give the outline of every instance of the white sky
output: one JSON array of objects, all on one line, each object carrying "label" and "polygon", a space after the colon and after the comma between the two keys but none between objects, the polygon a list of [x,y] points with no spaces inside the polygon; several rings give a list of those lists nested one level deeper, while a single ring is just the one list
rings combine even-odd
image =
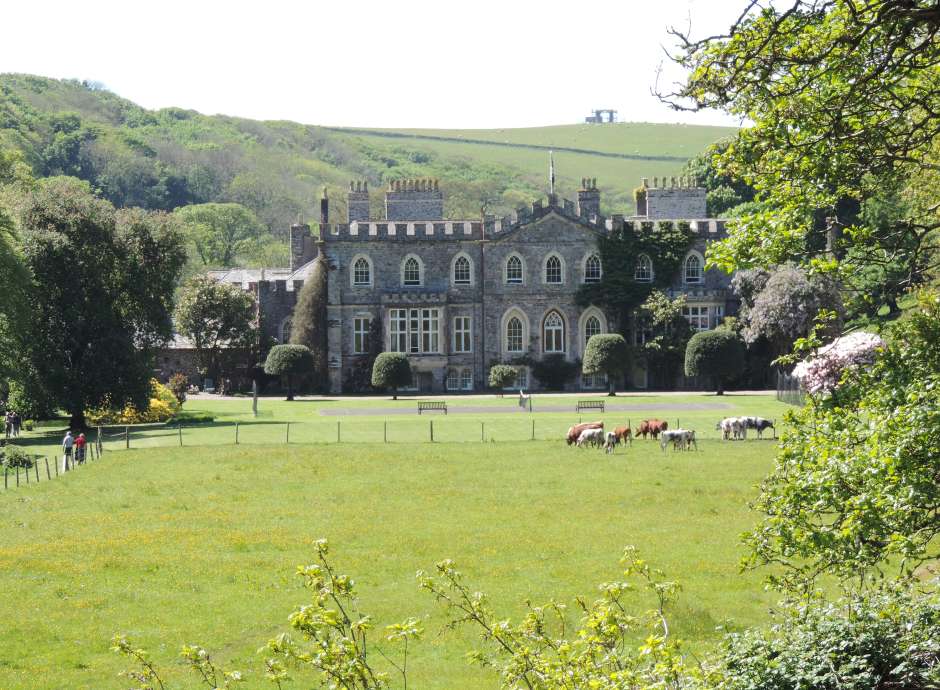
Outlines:
[{"label": "white sky", "polygon": [[4,34],[0,47],[0,71],[100,81],[116,93],[148,108],[173,106],[260,119],[288,119],[311,124],[386,127],[487,128],[580,123],[593,107],[616,108],[621,120],[715,124],[738,124],[720,113],[681,114],[662,106],[650,93],[657,67],[664,62],[663,46],[670,46],[668,26],[691,27],[697,36],[725,31],[742,7],[742,0],[585,0],[574,2],[515,0],[426,0],[242,1],[164,0],[107,2],[103,0],[13,0],[2,7]]}]

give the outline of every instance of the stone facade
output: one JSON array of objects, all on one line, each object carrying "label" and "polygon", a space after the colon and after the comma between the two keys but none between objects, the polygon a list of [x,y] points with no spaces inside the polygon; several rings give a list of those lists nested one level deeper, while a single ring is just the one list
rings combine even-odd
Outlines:
[{"label": "stone facade", "polygon": [[[333,392],[347,392],[368,361],[372,319],[381,321],[381,350],[406,351],[415,372],[414,389],[427,392],[483,390],[490,365],[559,354],[569,361],[581,360],[587,339],[592,333],[617,331],[619,325],[598,307],[580,308],[574,299],[581,284],[598,280],[602,274],[597,240],[629,222],[641,233],[645,223],[660,222],[662,215],[606,218],[600,215],[600,194],[593,179],[585,178],[574,202],[552,196],[500,219],[442,220],[443,196],[434,180],[391,182],[386,192],[384,220],[368,220],[369,192],[364,183],[350,184],[348,203],[351,218],[345,223],[330,223],[327,201],[323,201],[319,239],[304,224],[291,227],[291,268],[215,272],[217,279],[235,283],[258,294],[265,334],[280,343],[289,339],[290,319],[298,292],[320,251],[329,262],[328,301],[330,385]],[[724,235],[724,221],[704,218],[704,189],[687,186],[647,188],[649,208],[697,211],[673,218],[688,223],[697,237],[670,291],[688,296],[689,318],[697,328],[714,328],[733,305],[728,301],[729,276],[703,269],[706,243]],[[602,380],[578,376],[570,387],[603,388]],[[539,390],[527,367],[520,365],[520,387]],[[645,372],[638,370],[632,374],[633,386],[645,387]],[[657,257],[650,257],[650,273],[655,274]]]}]

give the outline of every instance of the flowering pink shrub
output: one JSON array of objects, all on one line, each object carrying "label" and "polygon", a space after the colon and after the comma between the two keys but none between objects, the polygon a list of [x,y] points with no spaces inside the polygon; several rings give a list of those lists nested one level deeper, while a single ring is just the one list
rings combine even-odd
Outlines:
[{"label": "flowering pink shrub", "polygon": [[880,336],[868,332],[858,331],[839,338],[819,350],[816,356],[802,361],[794,368],[793,375],[799,378],[807,391],[813,394],[831,392],[837,387],[845,370],[849,368],[870,365],[874,362],[877,351],[884,347],[885,343]]}]

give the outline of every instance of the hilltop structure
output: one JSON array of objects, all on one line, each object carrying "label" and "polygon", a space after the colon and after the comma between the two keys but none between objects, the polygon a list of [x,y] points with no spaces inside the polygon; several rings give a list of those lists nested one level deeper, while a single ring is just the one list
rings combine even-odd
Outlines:
[{"label": "hilltop structure", "polygon": [[[436,180],[402,180],[389,183],[384,193],[384,218],[369,217],[370,193],[366,182],[349,183],[347,222],[334,222],[324,193],[318,237],[307,224],[295,224],[290,229],[291,266],[279,269],[236,269],[212,272],[218,280],[238,285],[258,295],[263,330],[271,341],[288,342],[296,297],[320,252],[329,263],[328,294],[329,385],[333,392],[353,392],[377,351],[406,352],[415,372],[412,389],[423,392],[484,390],[489,367],[496,363],[533,362],[555,354],[569,361],[579,360],[591,335],[621,330],[614,317],[597,306],[579,307],[575,296],[582,284],[600,282],[604,271],[597,242],[604,236],[631,224],[637,233],[650,232],[659,222],[687,223],[695,239],[671,283],[670,292],[687,296],[686,314],[694,330],[714,329],[733,305],[729,301],[729,276],[703,267],[706,243],[724,236],[724,221],[706,218],[705,190],[690,179],[643,180],[636,217],[601,216],[601,195],[594,180],[585,178],[574,202],[552,195],[503,218],[443,219],[443,194]],[[650,283],[657,272],[657,257],[641,255],[630,278]],[[519,388],[539,390],[527,364],[518,364]],[[592,389],[606,386],[601,376],[579,376],[570,387]],[[632,386],[643,389],[650,381],[640,365],[632,373]]]},{"label": "hilltop structure", "polygon": [[617,122],[617,110],[609,109],[596,109],[592,111],[592,115],[585,117],[585,123],[598,124],[611,124]]}]

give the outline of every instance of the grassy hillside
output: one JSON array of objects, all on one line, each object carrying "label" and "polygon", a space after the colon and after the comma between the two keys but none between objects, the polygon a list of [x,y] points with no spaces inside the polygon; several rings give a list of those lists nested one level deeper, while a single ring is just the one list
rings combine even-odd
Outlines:
[{"label": "grassy hillside", "polygon": [[210,116],[173,107],[152,112],[93,85],[25,75],[0,74],[0,146],[19,150],[38,176],[68,174],[83,178],[113,203],[169,210],[185,204],[232,200],[251,208],[274,236],[282,237],[299,215],[314,217],[321,187],[329,188],[337,220],[345,217],[344,190],[350,179],[366,179],[377,189],[390,179],[409,177],[439,177],[447,197],[447,213],[457,217],[477,217],[484,200],[493,213],[504,213],[547,192],[548,148],[556,148],[557,187],[560,194],[571,197],[581,177],[595,177],[604,193],[604,212],[632,212],[632,190],[643,176],[678,175],[686,159],[733,130],[721,128],[658,124],[581,125],[503,130],[348,130],[277,121],[258,121],[226,116]]}]

